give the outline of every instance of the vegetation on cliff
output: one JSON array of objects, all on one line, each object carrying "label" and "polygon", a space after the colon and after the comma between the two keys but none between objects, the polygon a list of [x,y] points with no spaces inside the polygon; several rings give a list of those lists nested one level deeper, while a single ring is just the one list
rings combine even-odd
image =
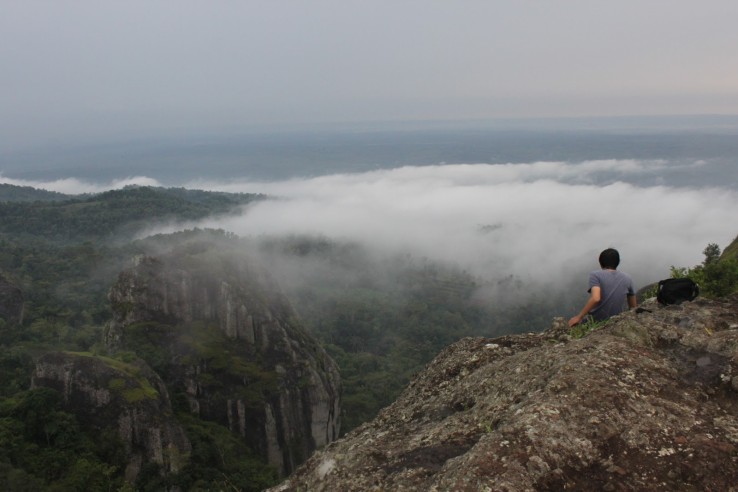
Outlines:
[{"label": "vegetation on cliff", "polygon": [[699,285],[701,294],[710,297],[720,297],[729,295],[738,291],[738,238],[726,248],[722,255],[719,245],[712,243],[708,244],[703,253],[705,257],[702,264],[691,267],[672,267],[672,277],[689,277]]},{"label": "vegetation on cliff", "polygon": [[[46,388],[13,392],[12,396],[5,393],[0,402],[0,488],[11,491],[66,490],[118,490],[125,487],[120,471],[125,468],[125,457],[122,443],[115,432],[94,432],[74,415],[62,409],[61,396],[59,392]],[[3,363],[7,368],[7,358]]]}]

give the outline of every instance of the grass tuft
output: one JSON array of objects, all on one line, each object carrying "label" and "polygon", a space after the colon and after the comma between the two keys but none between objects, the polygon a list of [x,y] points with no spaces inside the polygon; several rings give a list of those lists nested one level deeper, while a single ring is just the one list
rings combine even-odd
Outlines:
[{"label": "grass tuft", "polygon": [[608,324],[609,320],[597,321],[589,317],[587,320],[576,325],[570,329],[569,334],[572,338],[576,339],[580,339],[584,337],[593,331],[601,328]]}]

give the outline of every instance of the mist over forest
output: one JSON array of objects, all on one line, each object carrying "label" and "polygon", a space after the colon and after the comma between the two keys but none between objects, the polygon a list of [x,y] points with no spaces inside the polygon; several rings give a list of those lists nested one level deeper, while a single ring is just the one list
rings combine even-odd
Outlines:
[{"label": "mist over forest", "polygon": [[[642,186],[633,182],[679,172],[696,175],[719,171],[719,166],[701,161],[679,166],[666,161],[610,160],[575,163],[541,162],[527,164],[422,166],[260,183],[232,181],[226,184],[201,179],[191,184],[196,188],[235,192],[259,191],[272,198],[248,205],[241,214],[189,223],[186,227],[222,228],[244,237],[306,235],[358,243],[377,256],[409,255],[453,265],[493,284],[512,277],[521,288],[490,288],[487,292],[489,302],[525,303],[528,294],[553,296],[565,292],[574,303],[584,295],[583,285],[586,272],[597,267],[596,258],[600,250],[611,246],[621,250],[623,270],[631,272],[639,287],[668,276],[671,265],[691,265],[701,261],[700,253],[708,241],[727,245],[738,229],[734,213],[738,199],[734,188]],[[143,233],[176,231],[182,224],[148,230]]]},{"label": "mist over forest", "polygon": [[[621,250],[623,270],[631,272],[638,287],[667,276],[672,265],[691,265],[701,261],[700,253],[707,242],[730,243],[738,224],[732,211],[736,209],[735,120],[728,118],[653,118],[532,121],[521,127],[477,123],[443,127],[398,125],[394,128],[274,133],[267,137],[255,135],[241,140],[203,140],[198,152],[184,157],[193,148],[191,143],[164,143],[129,149],[138,157],[133,168],[147,174],[125,176],[113,158],[107,165],[85,168],[86,175],[67,174],[57,179],[39,180],[50,173],[21,165],[23,159],[8,159],[0,181],[70,194],[94,193],[131,186],[171,186],[236,193],[261,193],[271,198],[248,205],[239,213],[186,222],[154,223],[140,228],[137,237],[197,227],[223,229],[244,237],[277,236],[321,237],[361,245],[382,266],[398,255],[437,261],[470,273],[486,285],[479,296],[491,303],[526,303],[530,296],[549,298],[563,296],[562,316],[583,298],[585,273],[596,267],[597,252],[609,246]],[[93,156],[114,156],[104,145]],[[70,174],[75,168],[62,165],[54,172]],[[78,166],[92,156],[77,154]],[[515,279],[501,288],[502,279]],[[286,272],[281,281],[292,282]]]}]

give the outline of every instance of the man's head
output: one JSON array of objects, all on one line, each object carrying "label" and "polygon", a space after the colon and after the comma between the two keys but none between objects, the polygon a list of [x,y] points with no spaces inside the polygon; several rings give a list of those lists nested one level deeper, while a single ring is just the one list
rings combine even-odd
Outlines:
[{"label": "man's head", "polygon": [[599,263],[602,268],[612,269],[616,269],[620,261],[620,257],[618,251],[612,248],[609,248],[603,251],[602,251],[599,257]]}]

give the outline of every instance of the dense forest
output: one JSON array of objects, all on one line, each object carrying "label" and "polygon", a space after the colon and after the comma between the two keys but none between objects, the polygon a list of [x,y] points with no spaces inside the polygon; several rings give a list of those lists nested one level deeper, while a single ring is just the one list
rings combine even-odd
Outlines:
[{"label": "dense forest", "polygon": [[[161,490],[173,484],[189,490],[206,490],[213,486],[241,490],[259,490],[277,481],[276,472],[225,427],[195,418],[180,410],[177,415],[193,447],[187,468],[180,473],[177,483],[163,483],[156,469],[144,470],[134,486],[123,480],[123,447],[115,435],[100,435],[62,408],[60,394],[46,388],[29,389],[35,358],[52,349],[80,353],[101,353],[104,324],[112,318],[107,293],[117,274],[135,255],[147,251],[145,241],[131,241],[131,233],[141,227],[163,221],[181,221],[228,213],[264,196],[209,193],[179,189],[131,188],[94,195],[51,200],[11,201],[20,194],[27,197],[28,191],[5,185],[0,191],[0,296],[5,304],[0,311],[0,485],[3,490]],[[23,308],[21,317],[13,316],[7,305],[12,299],[16,287],[22,292]],[[212,234],[227,236],[221,230]]]},{"label": "dense forest", "polygon": [[[326,238],[305,236],[241,238],[222,230],[193,230],[132,240],[137,231],[158,223],[191,221],[213,215],[232,213],[265,196],[144,187],[135,187],[93,195],[69,197],[5,185],[0,188],[0,297],[6,304],[12,301],[15,286],[22,293],[23,311],[13,316],[12,309],[0,308],[0,487],[6,490],[133,490],[122,478],[122,447],[115,437],[97,435],[60,406],[60,395],[46,388],[29,389],[34,360],[49,349],[102,354],[103,328],[112,316],[107,294],[115,278],[132,257],[168,246],[198,241],[224,245],[247,254],[274,276],[296,311],[301,324],[316,337],[338,365],[343,383],[342,428],[344,433],[376,415],[381,408],[394,400],[413,374],[421,370],[443,347],[467,335],[489,336],[544,329],[559,311],[561,299],[554,296],[502,303],[484,294],[501,287],[513,292],[520,287],[516,279],[484,280],[458,267],[407,254],[381,255],[355,244]],[[163,484],[154,469],[140,476],[134,489],[154,491],[173,484],[187,490],[205,490],[212,485],[227,490],[258,490],[277,481],[276,474],[225,427],[192,417],[182,406],[176,413],[194,447],[188,467],[181,472],[176,483]],[[707,295],[725,295],[738,287],[738,264],[732,244],[722,254],[716,245],[707,246],[703,265],[674,269],[674,274],[696,277]]]}]

